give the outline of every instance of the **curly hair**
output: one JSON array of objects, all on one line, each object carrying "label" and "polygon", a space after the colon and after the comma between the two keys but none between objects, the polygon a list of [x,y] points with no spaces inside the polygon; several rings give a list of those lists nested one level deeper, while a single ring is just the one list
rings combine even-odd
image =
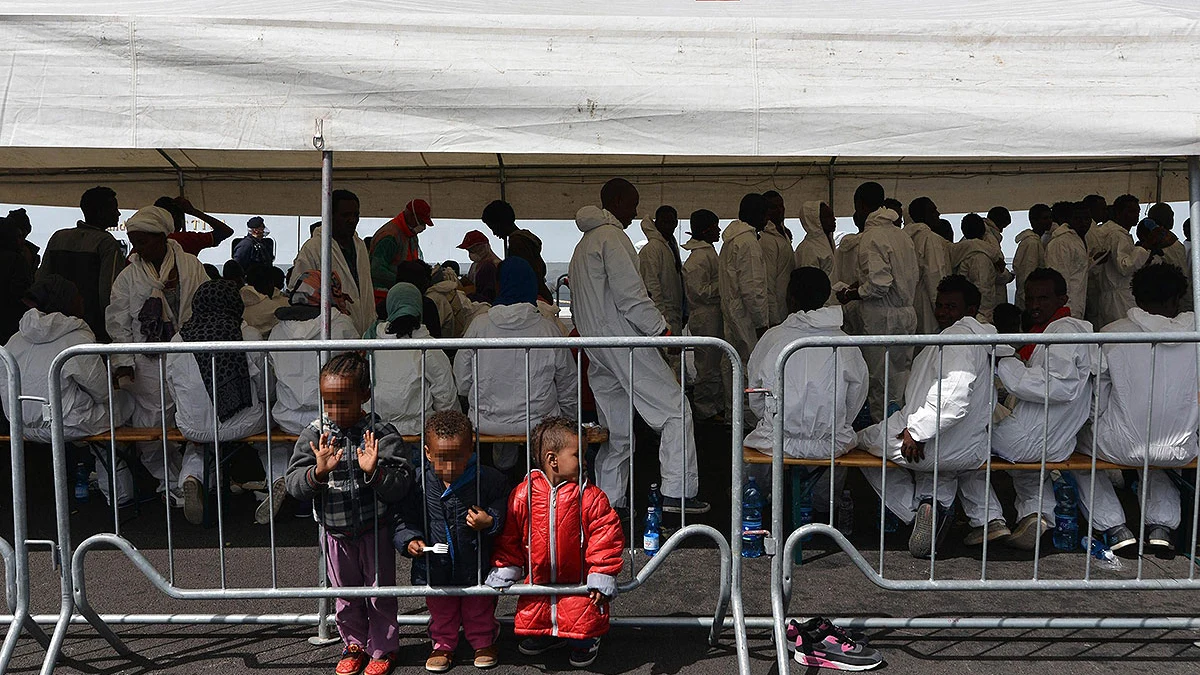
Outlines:
[{"label": "curly hair", "polygon": [[361,352],[345,352],[332,357],[321,369],[320,376],[334,375],[348,378],[354,380],[360,391],[371,392],[371,386],[370,365],[366,357]]},{"label": "curly hair", "polygon": [[530,447],[532,456],[536,466],[543,467],[547,456],[551,451],[557,451],[567,445],[575,445],[578,441],[578,426],[576,421],[570,418],[561,416],[546,417],[532,430]]},{"label": "curly hair", "polygon": [[443,410],[435,413],[426,419],[425,430],[426,437],[453,438],[465,437],[469,439],[474,439],[474,428],[469,418],[464,414],[455,410]]}]

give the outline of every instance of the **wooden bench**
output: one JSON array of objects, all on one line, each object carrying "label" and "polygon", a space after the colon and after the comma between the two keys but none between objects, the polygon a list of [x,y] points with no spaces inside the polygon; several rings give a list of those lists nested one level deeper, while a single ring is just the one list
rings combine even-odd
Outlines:
[{"label": "wooden bench", "polygon": [[[115,430],[115,434],[103,433],[80,439],[80,442],[108,443],[113,440],[123,443],[128,442],[161,441],[163,435],[161,427],[120,427]],[[482,434],[479,439],[481,443],[526,443],[526,435],[492,435]],[[602,427],[590,426],[585,428],[585,442],[589,444],[602,443],[608,441],[608,430]],[[295,443],[298,439],[298,435],[284,432],[280,430],[272,430],[269,438],[273,442]],[[238,440],[244,442],[259,443],[268,441],[268,433],[259,433]],[[187,441],[177,428],[167,428],[167,439],[176,442]],[[420,435],[404,435],[404,441],[410,443],[420,443]],[[11,436],[1,435],[0,442],[8,442]]]},{"label": "wooden bench", "polygon": [[[877,468],[881,466],[881,458],[873,455],[864,450],[856,449],[834,459],[834,466],[865,468]],[[1092,456],[1081,453],[1074,453],[1067,460],[1060,462],[1046,462],[1046,471],[1055,470],[1091,471]],[[1042,467],[1041,462],[1012,463],[993,456],[991,465],[993,471],[1037,471]],[[754,448],[743,447],[743,462],[750,464],[771,464],[771,456]],[[784,456],[784,466],[826,467],[830,466],[829,458],[815,459],[801,459]],[[1141,465],[1132,466],[1116,464],[1096,459],[1096,470],[1125,469],[1140,469]],[[1198,464],[1195,460],[1188,464],[1180,467],[1150,467],[1155,468],[1195,469]],[[898,464],[888,461],[888,467],[901,468]],[[931,446],[926,446],[927,457],[932,451]]]}]

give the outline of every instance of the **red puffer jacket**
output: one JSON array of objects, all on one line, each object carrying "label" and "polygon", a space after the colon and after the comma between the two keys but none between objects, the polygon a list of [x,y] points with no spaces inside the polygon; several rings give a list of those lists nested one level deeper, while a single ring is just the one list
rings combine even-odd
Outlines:
[{"label": "red puffer jacket", "polygon": [[[581,493],[579,483],[568,482],[552,487],[544,473],[535,469],[510,495],[506,525],[494,545],[494,570],[488,584],[497,585],[517,581],[535,584],[578,584],[586,581],[589,589],[599,590],[610,597],[616,594],[616,578],[623,566],[624,537],[618,517],[601,489],[589,484]],[[523,595],[519,597],[514,631],[519,635],[554,636],[572,639],[588,639],[608,633],[608,614],[593,606],[588,596],[537,596]]]}]

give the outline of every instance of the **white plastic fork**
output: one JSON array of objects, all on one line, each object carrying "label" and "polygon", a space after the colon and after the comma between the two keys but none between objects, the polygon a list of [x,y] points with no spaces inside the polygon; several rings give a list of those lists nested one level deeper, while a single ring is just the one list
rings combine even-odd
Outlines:
[{"label": "white plastic fork", "polygon": [[422,549],[423,553],[443,554],[447,554],[449,550],[448,544],[444,543],[440,543],[430,546],[425,544]]}]

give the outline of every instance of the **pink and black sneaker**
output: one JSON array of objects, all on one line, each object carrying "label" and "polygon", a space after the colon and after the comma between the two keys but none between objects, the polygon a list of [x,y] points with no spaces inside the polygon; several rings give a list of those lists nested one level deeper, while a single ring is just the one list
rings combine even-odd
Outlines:
[{"label": "pink and black sneaker", "polygon": [[847,671],[864,671],[873,669],[881,665],[883,660],[880,652],[850,637],[847,632],[821,617],[815,617],[804,622],[790,621],[786,632],[789,649],[795,647],[795,661],[806,666]]}]

